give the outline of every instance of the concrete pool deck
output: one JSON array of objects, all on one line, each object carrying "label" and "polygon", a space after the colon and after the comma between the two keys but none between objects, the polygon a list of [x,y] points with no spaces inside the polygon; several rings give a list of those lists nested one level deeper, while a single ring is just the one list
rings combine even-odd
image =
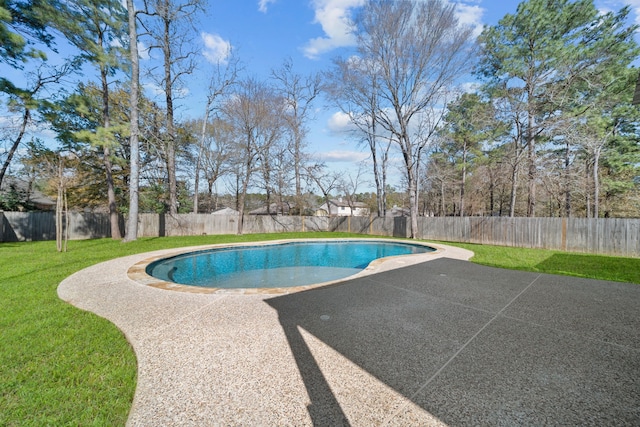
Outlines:
[{"label": "concrete pool deck", "polygon": [[221,293],[201,294],[161,289],[136,282],[127,275],[129,268],[149,257],[175,252],[170,250],[137,255],[105,262],[75,273],[60,284],[58,294],[65,301],[109,319],[125,333],[138,359],[138,381],[128,426],[262,426],[553,425],[640,425],[640,285],[610,282],[490,268],[467,262],[469,252],[444,246],[426,262],[382,265],[373,273],[328,286],[282,295]]}]

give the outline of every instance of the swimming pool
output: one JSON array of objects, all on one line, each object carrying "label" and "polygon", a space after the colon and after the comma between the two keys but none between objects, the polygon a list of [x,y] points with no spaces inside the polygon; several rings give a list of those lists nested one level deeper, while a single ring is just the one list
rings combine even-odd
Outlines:
[{"label": "swimming pool", "polygon": [[417,244],[375,240],[334,240],[330,241],[309,241],[259,245],[224,247],[192,252],[158,260],[151,263],[145,268],[147,274],[163,281],[198,287],[225,289],[278,288],[295,287],[338,280],[358,273],[367,267],[374,260],[393,256],[425,253],[435,251],[432,247]]}]

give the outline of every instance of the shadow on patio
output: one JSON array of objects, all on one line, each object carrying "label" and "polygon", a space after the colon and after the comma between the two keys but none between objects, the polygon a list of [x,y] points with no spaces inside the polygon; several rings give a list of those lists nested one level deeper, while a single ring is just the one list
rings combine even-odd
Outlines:
[{"label": "shadow on patio", "polygon": [[[267,299],[267,303],[276,310],[311,401],[308,411],[315,425],[346,425],[359,423],[358,412],[379,411],[378,425],[389,422],[404,424],[419,418],[452,425],[485,424],[520,425],[640,422],[640,338],[634,328],[640,329],[640,287],[556,276],[503,270],[447,259],[438,259],[430,262],[353,280],[341,284]],[[386,404],[370,394],[377,393],[366,383],[359,383],[357,371],[363,371],[400,399]],[[598,300],[598,311],[588,310],[593,298],[603,290],[613,296],[610,308]],[[579,303],[588,315],[573,324],[575,313],[569,308]],[[364,402],[378,402],[384,407],[362,407]],[[628,304],[615,303],[625,299]]]}]

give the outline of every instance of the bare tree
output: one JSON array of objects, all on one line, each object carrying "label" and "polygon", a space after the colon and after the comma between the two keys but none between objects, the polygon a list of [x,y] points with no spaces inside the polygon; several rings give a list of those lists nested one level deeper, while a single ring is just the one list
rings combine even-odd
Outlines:
[{"label": "bare tree", "polygon": [[[424,180],[423,184],[426,196],[433,199],[429,204],[433,213],[439,216],[454,215],[454,201],[453,191],[458,173],[455,169],[455,164],[452,164],[450,156],[443,149],[445,139],[439,139],[439,142],[429,157],[426,163],[425,168]],[[451,211],[447,208],[451,205]],[[447,202],[450,198],[451,202]]]},{"label": "bare tree", "polygon": [[[295,197],[296,211],[292,212],[291,206],[287,200],[287,195],[291,195],[291,185],[295,178],[295,171],[291,171],[291,165],[294,161],[287,145],[283,144],[276,144],[277,149],[271,156],[271,161],[274,172],[271,185],[277,199],[277,207],[282,215],[295,213],[302,216],[303,211],[297,211],[299,206],[306,207],[302,198]],[[285,213],[285,207],[287,207],[287,211]]]},{"label": "bare tree", "polygon": [[214,186],[218,180],[228,174],[231,168],[230,161],[232,157],[234,138],[231,127],[228,122],[226,122],[220,118],[215,118],[206,129],[205,138],[201,141],[200,152],[200,170],[207,184],[207,211],[211,212],[217,208],[217,202],[214,195]]},{"label": "bare tree", "polygon": [[169,210],[172,215],[177,214],[176,142],[175,113],[174,101],[180,88],[180,80],[184,75],[192,73],[196,65],[195,61],[196,51],[192,42],[193,24],[197,13],[201,12],[205,6],[203,0],[192,0],[181,2],[174,0],[147,0],[145,4],[145,12],[151,18],[143,22],[146,32],[150,39],[149,52],[159,50],[162,55],[162,62],[161,71],[158,75],[158,80],[164,91],[166,114],[165,126],[167,175],[169,191]]},{"label": "bare tree", "polygon": [[139,201],[140,161],[139,120],[139,109],[138,105],[139,91],[139,62],[137,30],[137,15],[134,5],[133,0],[127,0],[126,4],[128,16],[129,46],[129,57],[131,65],[129,106],[130,110],[130,123],[129,127],[130,135],[129,139],[130,149],[129,203],[129,210],[128,223],[124,241],[133,241],[137,239],[138,223]]},{"label": "bare tree", "polygon": [[[612,123],[610,127],[599,126],[582,121],[570,129],[569,139],[576,142],[582,149],[588,162],[591,166],[592,201],[593,209],[593,217],[598,218],[600,214],[600,161],[606,145],[616,133],[618,129],[616,123]],[[594,123],[599,119],[593,119]]]},{"label": "bare tree", "polygon": [[342,175],[338,181],[338,188],[341,193],[343,193],[347,203],[351,211],[352,215],[355,210],[356,197],[358,190],[361,186],[366,184],[365,174],[366,164],[362,162],[358,165],[358,169],[353,173],[350,172]]},{"label": "bare tree", "polygon": [[69,219],[67,193],[67,178],[64,173],[65,169],[64,161],[65,157],[60,152],[57,159],[58,165],[58,170],[56,183],[57,187],[56,210],[56,246],[58,252],[66,252],[69,235]]},{"label": "bare tree", "polygon": [[[290,190],[294,175],[291,169],[292,160],[293,155],[290,153],[288,144],[277,135],[274,134],[273,142],[266,147],[261,153],[259,157],[260,176],[256,180],[256,186],[262,189],[266,195],[266,204],[267,214],[278,213],[276,212],[271,212],[272,199],[276,196],[278,202],[277,205],[280,210],[280,213],[284,213],[284,195]],[[282,129],[278,130],[278,124],[274,123],[275,126],[273,130],[276,132],[282,132]]]},{"label": "bare tree", "polygon": [[401,0],[392,2],[381,0],[370,0],[365,5],[362,12],[356,19],[359,55],[366,61],[376,64],[379,101],[377,108],[376,121],[390,134],[400,150],[406,174],[410,202],[411,220],[411,238],[418,238],[418,167],[423,150],[430,142],[444,113],[442,107],[457,78],[470,70],[475,50],[471,28],[460,25],[456,16],[454,6],[442,0],[413,1]]},{"label": "bare tree", "polygon": [[376,188],[378,216],[386,216],[386,203],[387,167],[392,139],[388,133],[381,136],[377,120],[379,100],[377,68],[370,62],[353,57],[346,60],[336,58],[334,71],[327,74],[329,92],[341,111],[349,117],[350,121],[356,130],[355,134],[362,144],[366,144],[370,151],[373,174]]},{"label": "bare tree", "polygon": [[28,143],[27,149],[28,153],[23,160],[23,164],[41,179],[44,184],[43,191],[56,199],[55,216],[56,247],[58,252],[66,252],[69,235],[69,229],[68,190],[72,187],[77,186],[77,181],[82,181],[77,172],[78,164],[83,161],[73,151],[59,150],[53,150],[44,146],[40,141]]},{"label": "bare tree", "polygon": [[306,178],[320,190],[327,205],[328,215],[331,216],[331,203],[330,199],[332,191],[338,188],[343,175],[340,172],[327,170],[326,165],[322,163],[313,164],[307,165],[303,168],[305,172]]},{"label": "bare tree", "polygon": [[[209,119],[212,112],[215,111],[217,101],[228,92],[231,87],[236,83],[239,67],[239,63],[237,58],[234,57],[228,62],[219,61],[214,65],[209,83],[207,99],[205,107],[204,117],[202,124],[195,165],[193,212],[198,213],[200,173],[206,144],[207,134],[207,128],[210,126]],[[211,186],[209,186],[209,191],[211,194]]]},{"label": "bare tree", "polygon": [[302,170],[305,159],[304,147],[307,130],[305,123],[311,118],[313,102],[319,94],[321,89],[321,80],[319,75],[302,76],[294,72],[292,59],[287,59],[280,69],[272,71],[272,76],[277,82],[277,91],[282,98],[285,104],[284,118],[290,138],[289,150],[292,155],[295,184],[295,202],[298,213],[302,213]]},{"label": "bare tree", "polygon": [[33,117],[32,112],[38,108],[43,102],[39,95],[51,85],[59,83],[65,76],[74,71],[78,64],[74,61],[70,61],[58,68],[45,67],[44,65],[38,68],[35,72],[28,75],[30,82],[28,88],[24,89],[15,86],[5,79],[0,79],[0,92],[6,93],[9,97],[9,110],[20,114],[20,119],[17,126],[18,130],[16,135],[8,134],[7,138],[10,147],[7,151],[7,156],[4,161],[0,170],[0,186],[14,156],[27,132],[28,126],[33,123]]},{"label": "bare tree", "polygon": [[237,206],[240,215],[237,231],[238,235],[243,233],[243,217],[247,192],[254,173],[260,169],[260,162],[266,159],[265,155],[268,150],[281,136],[282,129],[280,119],[283,113],[283,104],[270,87],[265,83],[249,78],[239,83],[238,88],[222,107],[224,117],[232,127],[236,140],[236,156],[238,201]]}]

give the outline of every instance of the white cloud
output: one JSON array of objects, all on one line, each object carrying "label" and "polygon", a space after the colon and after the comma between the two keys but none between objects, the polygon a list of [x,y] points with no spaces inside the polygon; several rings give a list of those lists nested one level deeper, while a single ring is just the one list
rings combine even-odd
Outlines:
[{"label": "white cloud", "polygon": [[34,124],[30,124],[28,130],[31,134],[45,141],[53,141],[59,134],[50,127],[42,127],[42,125]]},{"label": "white cloud", "polygon": [[621,6],[616,8],[619,9],[623,6],[629,6],[631,9],[631,14],[634,15],[634,20],[635,24],[640,24],[640,0],[622,0],[620,5]]},{"label": "white cloud", "polygon": [[481,85],[479,82],[464,82],[459,87],[461,92],[466,93],[477,93]]},{"label": "white cloud", "polygon": [[[22,115],[20,112],[14,113],[7,111],[3,107],[0,117],[0,156],[6,155],[21,129],[22,123]],[[52,147],[56,144],[55,139],[58,135],[50,126],[31,121],[26,128],[26,134],[22,140],[26,140],[32,137],[40,139],[48,146]],[[25,148],[18,148],[14,156],[19,157],[27,153]],[[20,167],[16,160],[13,167]]]},{"label": "white cloud", "polygon": [[[13,137],[8,136],[10,133],[19,131],[21,123],[19,114],[5,116],[0,114],[0,134],[1,140],[8,140]],[[11,114],[6,111],[2,112],[6,114]]]},{"label": "white cloud", "polygon": [[149,60],[150,58],[150,51],[148,47],[141,41],[138,41],[138,55],[140,59],[145,60]]},{"label": "white cloud", "polygon": [[603,6],[611,9],[612,10],[618,10],[624,6],[630,6],[633,11],[637,14],[640,10],[640,0],[596,0],[596,6]]},{"label": "white cloud", "polygon": [[616,13],[625,6],[629,6],[631,11],[630,17],[636,25],[640,25],[640,0],[596,0],[595,5],[601,15],[612,12],[612,13]]},{"label": "white cloud", "polygon": [[115,39],[110,40],[109,45],[110,47],[119,48],[125,48],[124,44],[123,44],[121,39],[117,38],[113,38]]},{"label": "white cloud", "polygon": [[313,156],[316,160],[326,162],[360,162],[368,158],[369,154],[358,151],[340,150],[334,150],[332,151],[317,153]]},{"label": "white cloud", "polygon": [[350,18],[352,9],[363,5],[365,0],[313,0],[313,6],[315,13],[314,23],[320,24],[326,36],[311,39],[303,49],[305,56],[312,59],[316,58],[322,54],[340,47],[351,46],[355,44],[355,38],[351,31]]},{"label": "white cloud", "polygon": [[[352,46],[356,41],[352,33],[350,20],[353,9],[364,5],[366,0],[313,0],[313,6],[315,13],[314,23],[321,25],[325,35],[310,40],[302,50],[306,57],[313,59],[336,48]],[[479,35],[483,29],[482,18],[486,10],[478,5],[478,0],[465,0],[461,1],[452,1],[456,6],[456,10],[460,24],[471,25],[474,29],[474,35]],[[629,1],[640,2],[640,0],[625,0]],[[261,0],[265,3],[270,0]]]},{"label": "white cloud", "polygon": [[[142,83],[141,85],[147,95],[148,96],[153,99],[162,104],[165,100],[165,88],[159,84],[152,82],[147,81]],[[188,88],[184,87],[174,86],[172,89],[174,99],[186,98],[190,92]]]},{"label": "white cloud", "polygon": [[201,37],[204,43],[205,47],[202,55],[210,62],[214,64],[226,62],[230,56],[232,47],[229,41],[225,40],[217,34],[213,34],[202,32]]},{"label": "white cloud", "polygon": [[327,120],[327,125],[330,131],[335,132],[343,132],[352,129],[352,123],[349,115],[343,112],[336,112]]},{"label": "white cloud", "polygon": [[276,2],[276,0],[259,0],[258,4],[258,8],[260,12],[266,13],[268,8],[269,4],[272,4]]},{"label": "white cloud", "polygon": [[455,2],[456,10],[456,14],[460,24],[472,26],[471,27],[475,29],[473,33],[475,37],[479,36],[483,29],[483,24],[482,19],[485,12],[485,9],[476,4],[468,4],[474,2]]},{"label": "white cloud", "polygon": [[155,83],[151,82],[143,82],[141,85],[145,91],[153,97],[158,97],[163,94],[164,94],[164,92],[163,88],[159,85]]}]

